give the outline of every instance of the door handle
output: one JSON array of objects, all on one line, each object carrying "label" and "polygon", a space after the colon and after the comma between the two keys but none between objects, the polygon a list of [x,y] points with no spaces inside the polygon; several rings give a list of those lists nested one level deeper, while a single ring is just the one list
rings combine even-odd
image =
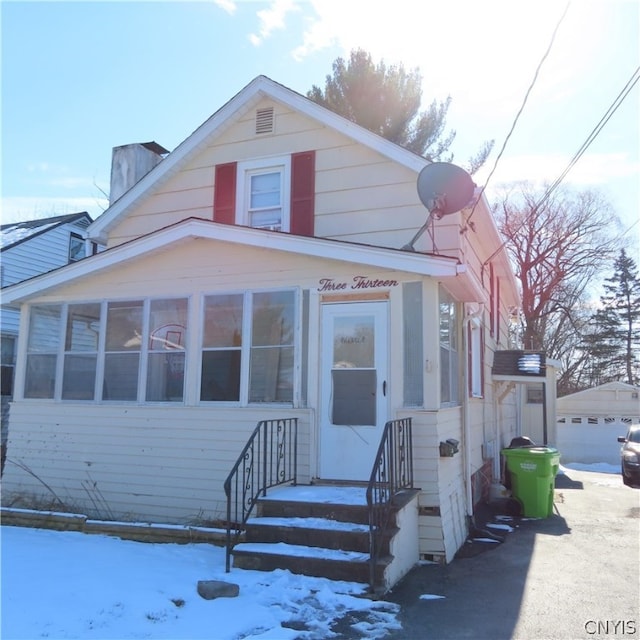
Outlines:
[{"label": "door handle", "polygon": [[387,380],[383,381],[383,386],[382,388],[383,392],[383,396],[387,397],[386,396],[386,394]]}]

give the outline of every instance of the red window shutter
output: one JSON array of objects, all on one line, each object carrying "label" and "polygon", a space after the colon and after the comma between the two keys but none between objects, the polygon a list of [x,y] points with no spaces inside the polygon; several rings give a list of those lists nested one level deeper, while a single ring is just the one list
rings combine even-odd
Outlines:
[{"label": "red window shutter", "polygon": [[235,224],[236,177],[237,171],[237,162],[216,165],[215,170],[214,199],[214,204],[213,221],[229,224]]},{"label": "red window shutter", "polygon": [[308,151],[291,155],[291,204],[290,233],[299,235],[314,236],[314,212],[315,190],[315,151]]}]

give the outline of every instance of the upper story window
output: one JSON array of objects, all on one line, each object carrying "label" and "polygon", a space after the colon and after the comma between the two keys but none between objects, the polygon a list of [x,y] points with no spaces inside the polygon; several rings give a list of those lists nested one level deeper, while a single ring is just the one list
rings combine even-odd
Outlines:
[{"label": "upper story window", "polygon": [[236,224],[277,231],[290,231],[290,214],[289,195],[291,180],[290,156],[272,159],[268,162],[260,161],[238,163],[238,170],[236,218]]},{"label": "upper story window", "polygon": [[85,241],[80,235],[75,233],[70,233],[69,254],[69,262],[74,262],[86,257],[86,252]]},{"label": "upper story window", "polygon": [[314,236],[315,184],[315,151],[306,151],[284,156],[272,157],[239,162],[232,162],[215,165],[213,220],[225,224],[246,226],[307,236]]}]

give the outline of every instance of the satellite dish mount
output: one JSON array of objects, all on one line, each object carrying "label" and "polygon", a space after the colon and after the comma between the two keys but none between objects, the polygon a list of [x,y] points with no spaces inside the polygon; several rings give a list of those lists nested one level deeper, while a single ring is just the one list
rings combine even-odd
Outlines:
[{"label": "satellite dish mount", "polygon": [[417,180],[417,188],[420,199],[429,212],[425,222],[408,244],[402,247],[403,250],[415,251],[414,245],[427,228],[433,219],[438,219],[463,209],[473,198],[475,187],[470,175],[462,168],[447,162],[438,162],[426,165],[421,171]]}]

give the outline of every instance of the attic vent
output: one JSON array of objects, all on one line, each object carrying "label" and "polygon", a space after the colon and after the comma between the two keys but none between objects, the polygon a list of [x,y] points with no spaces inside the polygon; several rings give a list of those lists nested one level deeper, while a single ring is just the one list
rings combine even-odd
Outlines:
[{"label": "attic vent", "polygon": [[274,110],[272,106],[268,108],[260,109],[256,110],[256,134],[273,133],[274,119]]},{"label": "attic vent", "polygon": [[83,218],[75,222],[75,224],[79,227],[86,228],[89,226],[90,222],[85,218]]}]

